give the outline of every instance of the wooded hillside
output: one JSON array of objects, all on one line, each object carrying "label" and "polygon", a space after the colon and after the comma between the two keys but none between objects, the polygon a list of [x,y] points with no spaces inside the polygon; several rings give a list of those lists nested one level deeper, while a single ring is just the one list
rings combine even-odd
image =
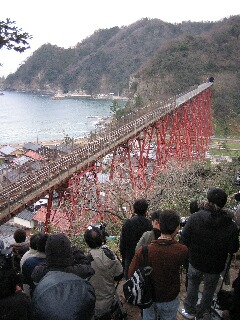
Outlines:
[{"label": "wooded hillside", "polygon": [[208,80],[209,77],[214,77],[213,97],[214,117],[215,121],[218,125],[217,132],[223,135],[240,133],[239,123],[240,117],[240,31],[240,16],[229,18],[215,24],[210,31],[198,36],[187,36],[167,44],[158,52],[154,58],[143,66],[135,75],[134,81],[135,95],[140,97],[144,104],[160,99],[164,96],[172,96],[195,84],[201,83]]},{"label": "wooded hillside", "polygon": [[12,75],[7,78],[6,84],[7,88],[29,91],[48,91],[53,92],[60,90],[65,92],[70,91],[86,90],[88,94],[113,92],[121,94],[128,89],[129,81],[130,76],[138,70],[140,66],[154,56],[161,46],[170,40],[179,38],[188,34],[196,35],[209,30],[213,27],[214,23],[200,23],[188,22],[180,24],[170,24],[157,19],[149,19],[145,18],[135,23],[121,28],[115,27],[108,29],[101,29],[97,31],[92,35],[81,42],[77,44],[75,48],[65,49],[49,44],[44,45],[34,52],[32,56]]}]

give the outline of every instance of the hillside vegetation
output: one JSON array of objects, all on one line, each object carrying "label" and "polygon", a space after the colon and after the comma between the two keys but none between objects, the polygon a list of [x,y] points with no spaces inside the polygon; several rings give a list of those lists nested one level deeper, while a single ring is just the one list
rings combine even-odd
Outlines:
[{"label": "hillside vegetation", "polygon": [[160,99],[163,95],[172,96],[195,84],[201,83],[208,80],[210,76],[214,77],[213,97],[214,117],[217,127],[217,133],[226,136],[233,133],[240,134],[239,122],[240,118],[240,32],[240,16],[236,16],[222,21],[215,24],[209,32],[206,32],[199,36],[188,36],[182,39],[167,43],[156,55],[151,61],[142,66],[141,70],[136,73],[134,79],[135,95],[141,98],[143,104]]},{"label": "hillside vegetation", "polygon": [[31,57],[12,75],[8,76],[6,83],[7,88],[30,91],[52,91],[61,90],[65,92],[70,91],[75,91],[86,90],[88,94],[113,92],[122,94],[124,90],[128,89],[129,81],[130,76],[136,72],[142,64],[151,59],[161,46],[170,40],[179,38],[188,34],[196,35],[207,31],[213,27],[215,23],[198,23],[188,22],[174,25],[157,19],[148,19],[146,18],[123,28],[115,27],[108,29],[101,29],[97,31],[92,35],[76,45],[75,48],[65,49],[49,44],[45,44],[33,53]]},{"label": "hillside vegetation", "polygon": [[73,48],[65,49],[49,44],[44,45],[34,52],[30,58],[13,74],[8,76],[5,82],[5,89],[47,93],[64,92],[79,92],[84,90],[87,94],[107,93],[112,92],[130,97],[133,105],[143,105],[159,99],[161,100],[178,93],[192,85],[206,81],[212,75],[215,79],[213,92],[214,112],[214,118],[220,134],[227,135],[232,132],[239,133],[240,129],[238,125],[240,113],[239,99],[240,95],[240,57],[239,53],[240,15],[213,22],[185,22],[178,24],[166,23],[157,19],[142,19],[128,26],[97,30],[94,34],[79,43]]}]

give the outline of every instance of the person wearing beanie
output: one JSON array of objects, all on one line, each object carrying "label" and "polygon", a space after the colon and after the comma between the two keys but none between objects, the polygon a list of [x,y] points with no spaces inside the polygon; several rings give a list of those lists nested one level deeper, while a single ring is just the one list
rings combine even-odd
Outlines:
[{"label": "person wearing beanie", "polygon": [[32,278],[35,283],[37,283],[50,271],[60,271],[74,274],[84,279],[88,279],[94,274],[94,270],[91,266],[90,261],[86,263],[87,259],[84,264],[76,263],[74,259],[73,251],[70,240],[65,234],[62,233],[50,234],[46,242],[45,252],[46,256],[46,263],[42,265],[36,266],[32,274]]},{"label": "person wearing beanie", "polygon": [[[221,272],[224,270],[228,256],[238,251],[239,247],[239,234],[237,226],[224,207],[227,201],[227,195],[224,190],[217,188],[210,188],[207,193],[207,202],[200,207],[199,211],[192,214],[189,218],[185,226],[182,231],[181,238],[182,242],[189,247],[189,257],[188,280],[187,294],[184,303],[184,309],[179,310],[184,317],[190,319],[194,318],[207,320],[211,318],[210,312],[213,296],[216,289]],[[201,300],[198,302],[198,296],[199,286],[202,280],[204,285]]]}]

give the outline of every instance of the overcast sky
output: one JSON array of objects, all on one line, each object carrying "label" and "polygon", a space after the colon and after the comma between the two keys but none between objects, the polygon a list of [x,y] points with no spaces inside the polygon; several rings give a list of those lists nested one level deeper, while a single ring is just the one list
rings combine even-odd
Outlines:
[{"label": "overcast sky", "polygon": [[6,76],[10,73],[15,72],[21,63],[43,44],[48,43],[67,48],[75,45],[79,42],[92,34],[99,29],[110,28],[116,26],[126,26],[131,24],[142,18],[158,18],[165,22],[178,23],[184,21],[217,21],[229,16],[240,14],[240,4],[239,0],[230,0],[226,1],[212,0],[200,0],[196,1],[190,0],[125,0],[118,1],[110,0],[70,0],[66,1],[52,0],[43,0],[39,1],[29,0],[2,0],[0,7],[0,20],[6,20],[7,17],[16,22],[16,26],[24,31],[32,35],[34,39],[30,40],[31,49],[22,54],[12,51],[0,50],[0,61],[3,65],[0,69],[0,76]]}]

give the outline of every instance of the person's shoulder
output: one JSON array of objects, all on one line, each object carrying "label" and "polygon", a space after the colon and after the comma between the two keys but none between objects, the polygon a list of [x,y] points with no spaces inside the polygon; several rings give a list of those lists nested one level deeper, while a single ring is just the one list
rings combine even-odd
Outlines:
[{"label": "person's shoulder", "polygon": [[37,265],[34,269],[31,276],[34,282],[38,283],[47,273],[49,271],[46,265],[44,264],[42,265]]},{"label": "person's shoulder", "polygon": [[151,225],[152,226],[151,220],[145,215],[135,214],[137,215],[134,215],[131,219],[132,223],[137,223],[137,224],[141,223],[142,225],[142,223]]},{"label": "person's shoulder", "polygon": [[133,221],[133,216],[132,218],[128,218],[124,220],[123,225],[122,227],[125,228],[131,226],[131,225]]},{"label": "person's shoulder", "polygon": [[183,250],[181,251],[185,252],[183,251],[188,252],[188,247],[185,245],[181,243],[177,242],[176,241],[176,245],[178,249],[179,250]]}]

